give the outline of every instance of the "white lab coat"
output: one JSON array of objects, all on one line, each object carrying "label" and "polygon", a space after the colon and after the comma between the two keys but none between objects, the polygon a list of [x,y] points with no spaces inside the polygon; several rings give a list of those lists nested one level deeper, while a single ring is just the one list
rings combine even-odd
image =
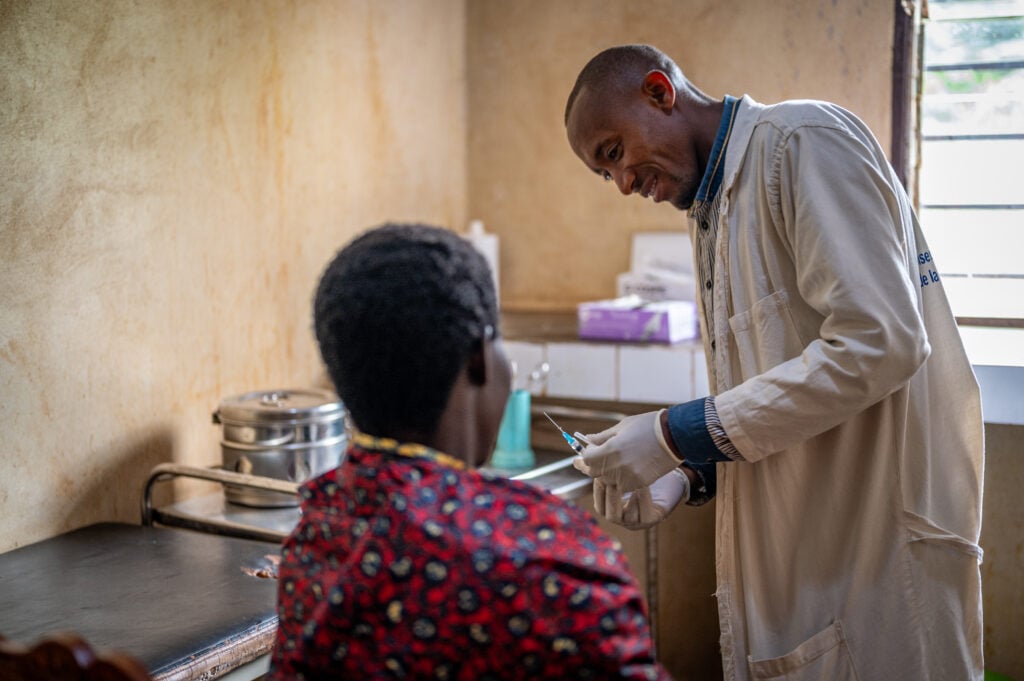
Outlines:
[{"label": "white lab coat", "polygon": [[979,392],[932,258],[906,196],[874,137],[856,117],[836,106],[819,102],[792,102],[765,107],[744,96],[727,147],[714,275],[714,317],[703,330],[708,356],[714,358],[718,412],[724,428],[747,462],[718,464],[716,569],[725,679],[958,681],[983,678],[979,540],[983,466],[983,433]]}]

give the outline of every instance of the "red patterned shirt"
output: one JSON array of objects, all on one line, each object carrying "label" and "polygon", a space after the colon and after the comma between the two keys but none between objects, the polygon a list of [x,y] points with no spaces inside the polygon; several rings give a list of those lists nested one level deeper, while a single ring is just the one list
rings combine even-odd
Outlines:
[{"label": "red patterned shirt", "polygon": [[279,626],[268,679],[320,678],[481,680],[486,679],[669,679],[665,670],[653,660],[652,643],[641,594],[617,542],[601,531],[588,513],[528,484],[461,468],[460,462],[428,448],[358,435],[340,467],[302,486],[302,520],[284,544],[279,576]]}]

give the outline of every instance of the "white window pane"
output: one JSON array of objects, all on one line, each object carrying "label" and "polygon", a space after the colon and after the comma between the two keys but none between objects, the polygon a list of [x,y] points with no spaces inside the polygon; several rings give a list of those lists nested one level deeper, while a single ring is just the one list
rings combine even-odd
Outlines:
[{"label": "white window pane", "polygon": [[1004,366],[1024,366],[1024,329],[983,327],[972,327],[960,326],[960,334],[969,358],[972,364],[981,365]]},{"label": "white window pane", "polygon": [[921,131],[923,136],[978,134],[1024,134],[1024,90],[1015,93],[1014,97],[975,95],[946,95],[927,98],[922,105]]},{"label": "white window pane", "polygon": [[943,276],[942,281],[954,314],[961,317],[998,318],[1024,318],[1024,279],[965,278],[950,276]]},{"label": "white window pane", "polygon": [[1024,14],[1024,0],[928,0],[928,15],[930,19],[939,21],[951,19],[990,17],[1001,17]]},{"label": "white window pane", "polygon": [[924,61],[930,67],[968,62],[991,62],[1014,61],[1024,58],[1024,17],[956,21],[952,22],[930,21],[924,27],[925,46]]},{"label": "white window pane", "polygon": [[930,210],[926,208],[921,210],[920,219],[928,244],[941,274],[1003,274],[1024,275],[1024,210],[1010,211],[986,210]]},{"label": "white window pane", "polygon": [[1024,133],[1024,68],[1005,71],[980,71],[930,72],[925,74],[921,114],[921,131],[924,136],[943,135]]},{"label": "white window pane", "polygon": [[975,140],[971,141],[925,141],[922,145],[922,168],[920,176],[920,196],[922,205],[935,204],[1024,204],[1024,187],[1021,178],[1021,165],[1024,160],[1024,140]]}]

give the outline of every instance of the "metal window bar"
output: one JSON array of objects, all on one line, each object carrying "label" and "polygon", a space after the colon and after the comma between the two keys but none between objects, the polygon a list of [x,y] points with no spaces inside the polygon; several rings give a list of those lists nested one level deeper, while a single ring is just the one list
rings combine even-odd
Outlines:
[{"label": "metal window bar", "polygon": [[958,210],[1020,210],[1024,209],[1024,204],[922,204],[921,209]]},{"label": "metal window bar", "polygon": [[943,271],[942,278],[979,279],[1024,279],[1024,275],[1020,274],[1003,274],[981,273],[952,273]]},{"label": "metal window bar", "polygon": [[965,133],[963,134],[949,134],[927,135],[922,135],[922,141],[928,142],[935,141],[1005,141],[1020,140],[1024,139],[1024,133],[1005,133],[971,134]]},{"label": "metal window bar", "polygon": [[925,66],[924,70],[928,72],[949,71],[978,70],[1011,70],[1024,68],[1024,60],[1017,60],[1015,61],[964,62],[960,62],[945,64],[934,64]]}]

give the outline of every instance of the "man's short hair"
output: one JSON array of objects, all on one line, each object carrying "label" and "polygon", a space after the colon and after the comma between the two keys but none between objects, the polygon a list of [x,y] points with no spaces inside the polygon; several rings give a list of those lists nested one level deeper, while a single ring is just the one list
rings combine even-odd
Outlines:
[{"label": "man's short hair", "polygon": [[614,88],[618,90],[627,83],[639,84],[639,79],[652,70],[660,70],[666,73],[675,87],[680,90],[686,81],[679,67],[665,54],[653,46],[641,44],[632,44],[607,48],[593,57],[582,69],[568,98],[563,119],[567,125],[572,108],[581,91],[587,89]]},{"label": "man's short hair", "polygon": [[449,399],[451,388],[474,348],[479,348],[486,333],[498,334],[498,311],[489,265],[467,240],[448,230],[420,224],[387,224],[362,234],[339,251],[323,273],[314,300],[315,333],[326,368],[355,425],[362,431],[377,436],[389,436],[414,430],[434,434]]}]

